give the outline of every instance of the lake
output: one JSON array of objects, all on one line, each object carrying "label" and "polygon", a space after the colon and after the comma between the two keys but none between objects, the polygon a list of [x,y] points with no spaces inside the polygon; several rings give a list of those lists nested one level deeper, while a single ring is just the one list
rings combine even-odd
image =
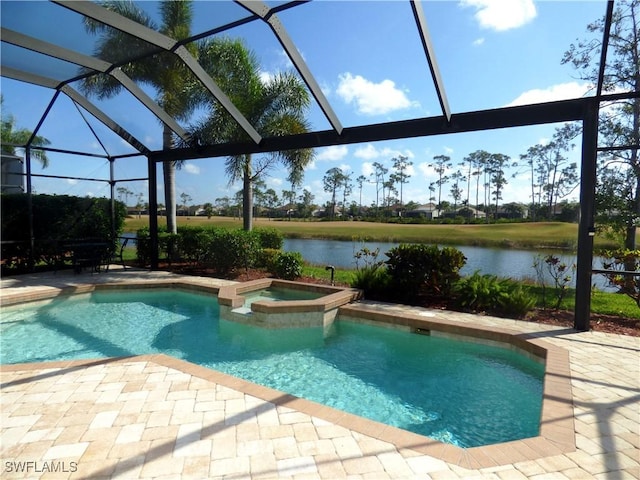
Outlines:
[{"label": "lake", "polygon": [[[467,262],[460,272],[464,275],[469,275],[478,269],[482,273],[517,279],[529,278],[537,281],[536,274],[533,265],[536,255],[544,255],[552,253],[569,265],[576,263],[576,255],[571,253],[552,251],[535,251],[467,246],[456,246],[467,258]],[[382,242],[361,242],[314,239],[284,239],[283,251],[296,251],[301,253],[306,262],[318,265],[332,265],[337,268],[350,269],[356,269],[354,254],[365,246],[372,250],[380,249],[379,259],[383,261],[389,258],[383,254],[400,243]],[[593,275],[592,282],[598,289],[611,291],[615,289],[607,288],[606,280],[600,275]],[[594,256],[594,268],[601,268],[601,261]],[[136,233],[126,233],[122,235],[135,239]],[[553,281],[548,277],[547,282]]]},{"label": "lake", "polygon": [[[467,262],[460,272],[464,275],[469,275],[478,269],[482,273],[517,279],[527,278],[537,280],[533,263],[537,255],[544,255],[552,253],[569,265],[576,263],[576,255],[571,253],[547,251],[535,251],[467,246],[455,246],[467,257]],[[310,239],[285,239],[283,250],[300,252],[305,260],[310,263],[320,265],[332,265],[338,268],[356,269],[354,254],[365,246],[371,250],[380,249],[379,260],[385,261],[388,257],[383,254],[399,244],[387,242],[362,242]],[[605,289],[606,281],[601,275],[593,275],[593,284],[600,289]],[[594,268],[601,268],[601,263],[598,259],[594,259]],[[363,262],[359,266],[365,266]]]}]

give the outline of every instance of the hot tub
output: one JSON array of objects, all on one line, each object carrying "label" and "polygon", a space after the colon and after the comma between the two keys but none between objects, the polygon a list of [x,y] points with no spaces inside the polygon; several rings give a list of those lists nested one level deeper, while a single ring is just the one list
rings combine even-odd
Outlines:
[{"label": "hot tub", "polygon": [[362,291],[355,289],[312,284],[267,278],[221,287],[218,294],[221,318],[266,328],[312,327],[316,326],[329,327],[335,319],[338,308],[360,298]]}]

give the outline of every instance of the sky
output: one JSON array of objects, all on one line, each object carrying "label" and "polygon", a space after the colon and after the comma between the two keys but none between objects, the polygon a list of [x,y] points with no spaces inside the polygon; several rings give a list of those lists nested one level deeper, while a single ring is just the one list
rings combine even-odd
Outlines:
[{"label": "sky", "polygon": [[[592,92],[592,86],[577,78],[577,72],[569,65],[560,64],[564,53],[576,40],[590,38],[586,26],[605,14],[605,1],[460,0],[422,2],[449,104],[453,114],[493,108],[581,97]],[[319,0],[279,13],[279,17],[344,127],[442,115],[408,1],[341,1]],[[448,155],[453,163],[452,174],[467,155],[477,150],[506,154],[516,163],[530,146],[548,142],[559,124],[341,146],[317,149],[298,192],[309,189],[318,205],[331,198],[323,189],[322,177],[334,166],[355,177],[363,175],[369,178],[377,161],[391,170],[393,158],[403,155],[413,164],[408,168],[409,183],[403,186],[403,202],[427,203],[431,195],[427,186],[438,178],[432,166],[434,155]],[[133,153],[133,149],[63,95],[58,97],[38,133],[51,141],[52,146],[75,151],[116,154]],[[93,44],[75,13],[64,12],[72,21],[64,30],[52,25],[53,6],[40,2],[20,3],[2,1],[2,25],[91,55]],[[224,172],[224,158],[188,160],[176,174],[176,195],[188,194],[192,206],[227,196],[232,198],[242,185],[229,185]],[[125,92],[110,100],[90,99],[152,150],[161,149],[161,129],[158,121]],[[34,129],[55,92],[2,77],[3,115],[12,114],[18,127]],[[277,72],[293,69],[283,49],[265,24],[255,22],[229,31],[226,36],[241,37],[259,59],[265,82]],[[33,172],[37,174],[109,179],[109,165],[106,159],[49,153],[50,165],[45,169],[34,163]],[[196,1],[192,33],[202,32],[247,14],[240,6],[226,2]],[[101,196],[109,196],[108,183],[66,179],[34,178],[35,193]],[[507,181],[501,202],[530,202],[530,180],[524,166],[507,169]],[[53,75],[55,65],[23,53],[19,55],[3,43],[3,64],[24,63],[42,75]],[[116,180],[146,178],[146,157],[132,157],[115,162]],[[276,168],[263,180],[279,194],[290,189],[284,169]],[[117,183],[134,193],[126,199],[132,205],[138,196],[146,203],[148,184],[144,179]],[[307,114],[313,130],[327,130],[331,126],[316,103]],[[367,183],[362,188],[362,205],[375,203],[375,184]],[[576,147],[566,156],[579,164],[581,138],[576,138]],[[158,2],[138,2],[151,15],[157,17]],[[442,198],[452,202],[449,183],[443,187]],[[360,202],[360,191],[355,187],[350,201]],[[101,141],[101,145],[83,120],[85,116]],[[29,8],[29,15],[17,15],[18,8]],[[475,190],[472,184],[469,194],[474,204]],[[577,200],[578,189],[566,198]],[[159,186],[159,202],[165,202]],[[152,98],[156,93],[143,86]],[[189,121],[180,123],[188,130]],[[463,199],[468,195],[464,184]]]}]

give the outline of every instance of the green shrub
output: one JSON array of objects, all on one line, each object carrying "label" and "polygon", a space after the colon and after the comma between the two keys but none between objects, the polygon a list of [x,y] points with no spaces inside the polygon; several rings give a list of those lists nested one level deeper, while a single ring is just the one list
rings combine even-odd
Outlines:
[{"label": "green shrub", "polygon": [[[34,237],[36,242],[44,240],[74,240],[88,238],[108,239],[112,238],[111,221],[111,201],[105,198],[79,197],[65,195],[43,195],[33,195],[33,221]],[[3,240],[24,241],[29,241],[29,221],[28,194],[0,194],[1,226]],[[126,210],[122,202],[116,201],[115,206],[115,234],[119,235],[122,231]]]},{"label": "green shrub", "polygon": [[136,235],[136,258],[138,263],[143,266],[148,265],[150,262],[151,257],[150,248],[150,232],[148,227],[144,227],[137,230]]},{"label": "green shrub", "polygon": [[170,263],[180,260],[180,256],[178,247],[179,235],[171,233],[163,232],[158,233],[158,242],[159,256],[165,258]]},{"label": "green shrub", "polygon": [[270,272],[274,271],[275,267],[275,262],[278,256],[281,252],[280,250],[271,248],[262,248],[257,255],[256,264],[257,267],[266,269]]},{"label": "green shrub", "polygon": [[488,274],[481,274],[477,271],[470,276],[460,279],[455,285],[453,290],[456,297],[456,302],[460,307],[477,312],[494,312],[500,303],[500,298],[508,294],[509,286],[506,279],[499,279],[497,276]]},{"label": "green shrub", "polygon": [[304,262],[300,252],[279,252],[275,259],[272,271],[269,271],[278,278],[288,280],[295,280],[301,276]]},{"label": "green shrub", "polygon": [[186,261],[197,265],[206,263],[209,257],[210,249],[214,233],[213,229],[195,228],[181,229],[178,231],[177,248],[180,257]]},{"label": "green shrub", "polygon": [[209,252],[211,261],[214,267],[222,274],[227,274],[240,268],[248,269],[255,264],[260,248],[258,236],[252,232],[248,232],[240,229],[236,230],[217,229],[212,236],[212,240]]},{"label": "green shrub", "polygon": [[351,287],[363,290],[365,298],[375,300],[386,300],[389,296],[389,286],[391,279],[386,268],[375,266],[366,266],[355,271],[353,280],[349,283]]},{"label": "green shrub", "polygon": [[[158,226],[158,251],[159,259],[165,259],[170,262],[175,261],[178,257],[177,246],[179,235],[167,233],[165,226]],[[138,263],[143,266],[151,263],[151,246],[150,231],[148,227],[142,227],[136,233],[136,258]]]},{"label": "green shrub", "polygon": [[284,242],[284,237],[282,233],[278,230],[274,228],[257,228],[253,230],[258,237],[260,245],[263,249],[275,249],[277,250],[282,249]]},{"label": "green shrub", "polygon": [[[60,256],[59,244],[69,240],[94,239],[101,242],[115,242],[113,235],[118,236],[122,231],[126,214],[126,208],[122,202],[116,201],[113,215],[114,221],[113,230],[111,225],[112,216],[110,200],[105,198],[79,197],[64,195],[33,195],[32,202],[34,247],[33,260],[36,264],[43,262],[52,266]],[[31,266],[29,210],[28,194],[0,194],[1,230],[3,241],[14,241],[14,245],[5,244],[2,249],[3,271],[10,273],[16,273]]]},{"label": "green shrub", "polygon": [[459,307],[476,312],[483,312],[492,314],[522,317],[536,305],[535,297],[521,285],[509,279],[501,279],[495,275],[481,274],[477,271],[470,276],[460,279],[454,286],[453,290],[455,297],[455,302]]},{"label": "green shrub", "polygon": [[451,247],[445,247],[441,249],[434,245],[414,244],[402,244],[386,253],[389,258],[386,262],[388,272],[391,278],[391,285],[397,296],[410,298],[422,293],[427,293],[433,295],[446,296],[450,294],[453,283],[460,278],[459,272],[466,262],[466,258],[458,249]]},{"label": "green shrub", "polygon": [[500,299],[500,311],[497,312],[509,317],[522,318],[536,306],[536,299],[529,289],[519,284],[514,283],[508,295]]}]

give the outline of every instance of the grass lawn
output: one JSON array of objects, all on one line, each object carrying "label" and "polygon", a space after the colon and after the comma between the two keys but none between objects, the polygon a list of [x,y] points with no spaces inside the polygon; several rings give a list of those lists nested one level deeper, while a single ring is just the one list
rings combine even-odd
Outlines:
[{"label": "grass lawn", "polygon": [[[534,249],[544,248],[576,249],[578,224],[554,222],[520,223],[508,223],[481,225],[447,225],[431,224],[417,225],[348,221],[327,222],[313,221],[290,221],[259,218],[255,220],[254,226],[277,228],[286,238],[312,238],[342,240],[357,240],[391,242],[428,243]],[[230,228],[242,228],[242,220],[228,217],[178,217],[178,226],[212,226]],[[134,231],[148,225],[148,218],[144,216],[126,218],[125,231]],[[615,247],[607,239],[595,237],[596,248],[608,248]],[[159,223],[164,225],[164,219],[160,218]]]}]

